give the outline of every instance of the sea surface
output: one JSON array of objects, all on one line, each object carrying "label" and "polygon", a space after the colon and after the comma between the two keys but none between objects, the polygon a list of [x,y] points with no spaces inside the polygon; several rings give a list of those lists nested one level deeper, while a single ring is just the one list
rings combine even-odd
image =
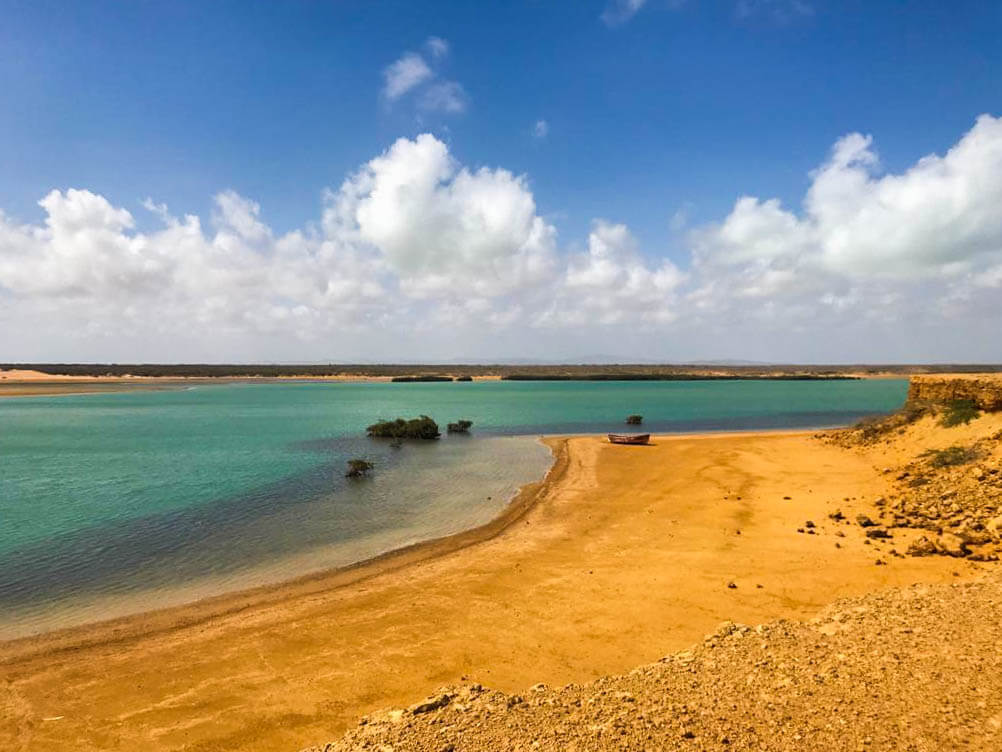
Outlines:
[{"label": "sea surface", "polygon": [[[408,544],[471,528],[496,517],[522,484],[541,478],[553,460],[539,435],[621,431],[626,414],[642,413],[645,431],[672,432],[829,427],[897,408],[905,399],[907,380],[818,381],[334,383],[228,384],[179,389],[0,400],[0,640],[194,600],[212,594],[280,581],[361,560]],[[365,427],[377,419],[428,414],[440,423],[444,436],[437,442],[408,441],[401,447],[365,437]],[[345,479],[346,461],[360,456],[376,464],[370,479]],[[474,421],[472,436],[446,436],[445,423],[462,418]]]}]

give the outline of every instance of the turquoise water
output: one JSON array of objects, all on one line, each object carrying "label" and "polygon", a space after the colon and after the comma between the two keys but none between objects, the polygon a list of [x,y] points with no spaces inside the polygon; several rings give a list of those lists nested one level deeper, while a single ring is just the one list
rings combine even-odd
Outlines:
[{"label": "turquoise water", "polygon": [[[620,430],[625,414],[644,414],[646,430],[663,432],[830,426],[899,406],[908,384],[902,380],[814,382],[490,382],[421,384],[345,383],[237,384],[185,389],[0,400],[0,637],[21,634],[147,608],[152,597],[161,606],[224,590],[271,582],[366,558],[386,550],[481,524],[496,515],[519,486],[542,476],[550,461],[549,452],[532,437],[542,434]],[[364,438],[364,427],[376,419],[429,414],[441,424],[461,418],[473,419],[475,435],[393,448],[386,442]],[[343,477],[345,462],[363,456],[377,464],[372,479],[351,482]]]}]

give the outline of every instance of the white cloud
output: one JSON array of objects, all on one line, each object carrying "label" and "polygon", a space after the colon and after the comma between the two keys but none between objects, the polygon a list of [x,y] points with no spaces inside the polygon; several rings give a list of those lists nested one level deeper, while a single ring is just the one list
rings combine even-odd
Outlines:
[{"label": "white cloud", "polygon": [[[281,235],[268,226],[257,203],[230,190],[217,194],[209,223],[191,215],[180,217],[149,198],[142,203],[161,223],[152,231],[138,231],[132,213],[87,190],[52,191],[40,201],[46,219],[33,225],[0,215],[0,347],[12,357],[67,357],[88,358],[234,359],[311,359],[350,349],[357,356],[411,359],[449,356],[460,341],[488,355],[573,355],[572,345],[584,352],[618,352],[634,341],[637,355],[788,359],[999,358],[996,326],[1002,312],[1002,119],[983,115],[953,147],[896,173],[883,173],[871,137],[853,133],[841,138],[815,173],[799,209],[789,209],[776,198],[740,197],[722,220],[663,237],[680,260],[676,264],[661,249],[643,248],[625,224],[595,219],[583,248],[559,246],[555,227],[541,216],[527,178],[501,168],[464,166],[431,134],[399,140],[328,193],[319,222]],[[491,342],[525,349],[499,353]],[[943,337],[943,330],[968,333],[966,337]]]},{"label": "white cloud", "polygon": [[646,0],[610,0],[600,17],[603,22],[608,26],[616,26],[627,22],[646,4]]},{"label": "white cloud", "polygon": [[540,119],[534,124],[532,132],[535,139],[542,140],[548,136],[549,132],[549,123],[544,119]]},{"label": "white cloud", "polygon": [[467,108],[468,98],[464,89],[457,81],[446,81],[433,84],[426,89],[420,101],[421,107],[426,110],[450,113],[461,113]]},{"label": "white cloud", "polygon": [[384,70],[384,82],[383,94],[390,102],[397,99],[434,76],[431,69],[422,57],[415,53],[407,52]]},{"label": "white cloud", "polygon": [[540,325],[585,326],[596,324],[609,325],[624,323],[668,323],[679,315],[675,309],[676,292],[686,277],[669,260],[662,260],[658,268],[651,268],[641,257],[635,239],[625,225],[611,223],[605,220],[595,220],[588,238],[587,251],[569,257],[564,275],[557,287],[553,302],[536,320]]},{"label": "white cloud", "polygon": [[900,278],[963,273],[1002,252],[1002,142],[1002,118],[980,117],[971,130],[943,156],[928,155],[900,174],[877,175],[879,163],[870,138],[854,132],[842,138],[834,146],[829,160],[813,173],[801,216],[783,208],[777,199],[740,198],[725,222],[702,229],[694,238],[698,257],[728,262],[798,259],[849,277],[883,276]]},{"label": "white cloud", "polygon": [[444,143],[426,133],[413,140],[401,139],[344,183],[332,200],[324,221],[330,232],[378,251],[405,291],[421,299],[433,296],[494,297],[539,284],[553,272],[556,230],[537,215],[534,200],[524,179],[502,169],[481,168],[473,172],[455,162]]},{"label": "white cloud", "polygon": [[448,42],[446,40],[436,36],[431,36],[426,40],[425,45],[429,52],[433,58],[441,58],[447,55],[450,49]]},{"label": "white cloud", "polygon": [[443,80],[440,76],[441,61],[448,55],[450,48],[446,40],[436,36],[430,36],[423,45],[434,63],[438,62],[434,71],[420,54],[407,52],[384,70],[385,83],[382,96],[390,103],[411,91],[421,92],[416,104],[424,111],[457,114],[465,111],[469,102],[469,97],[461,84],[457,81]]}]

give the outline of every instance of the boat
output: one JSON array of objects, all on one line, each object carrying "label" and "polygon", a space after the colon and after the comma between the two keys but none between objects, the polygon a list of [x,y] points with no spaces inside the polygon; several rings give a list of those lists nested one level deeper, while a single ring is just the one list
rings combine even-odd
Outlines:
[{"label": "boat", "polygon": [[618,444],[644,445],[649,444],[650,434],[619,434],[609,433],[608,438],[611,443]]}]

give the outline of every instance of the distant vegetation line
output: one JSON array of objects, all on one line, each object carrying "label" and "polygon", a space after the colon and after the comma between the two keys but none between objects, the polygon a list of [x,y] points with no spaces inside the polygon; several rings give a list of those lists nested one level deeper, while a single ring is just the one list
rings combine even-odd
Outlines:
[{"label": "distant vegetation line", "polygon": [[1002,365],[970,364],[904,365],[861,364],[849,365],[661,365],[639,364],[522,365],[380,364],[273,365],[267,364],[116,364],[44,363],[0,363],[0,369],[33,370],[52,375],[81,376],[193,377],[202,378],[227,377],[321,377],[344,376],[388,377],[401,381],[431,381],[457,378],[493,376],[508,380],[654,380],[752,378],[806,379],[824,377],[845,377],[851,374],[871,374],[892,373],[904,376],[917,373],[980,372],[1002,372]]}]

